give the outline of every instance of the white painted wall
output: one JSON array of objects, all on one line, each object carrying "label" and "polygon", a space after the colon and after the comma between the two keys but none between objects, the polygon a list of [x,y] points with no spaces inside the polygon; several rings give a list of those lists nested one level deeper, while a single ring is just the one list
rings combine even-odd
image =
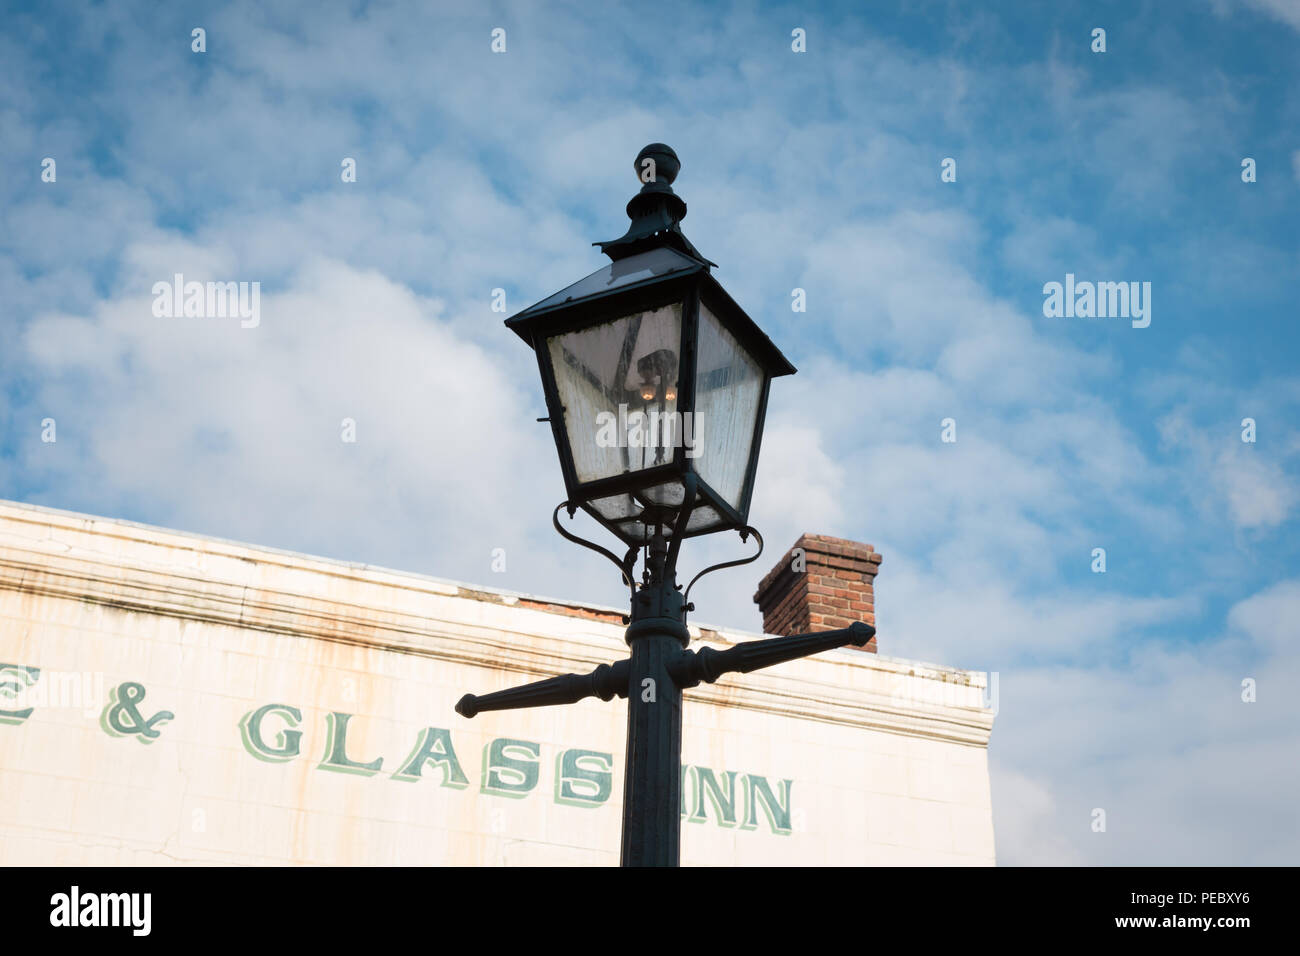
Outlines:
[{"label": "white painted wall", "polygon": [[[325,864],[617,864],[626,705],[613,701],[460,718],[452,709],[458,698],[615,660],[626,653],[618,625],[521,605],[518,595],[0,501],[0,663],[40,669],[40,677],[26,689],[12,668],[0,693],[0,710],[33,704],[31,716],[0,723],[0,864],[320,863]],[[994,850],[986,751],[993,713],[982,706],[985,675],[842,650],[687,692],[683,763],[725,774],[760,776],[780,795],[780,780],[790,780],[790,834],[776,833],[762,812],[755,829],[722,825],[710,804],[704,822],[683,822],[683,864],[727,865],[993,864]],[[256,759],[241,740],[240,718],[270,702],[301,710],[301,755],[282,763]],[[555,800],[557,759],[570,747],[612,755],[612,795],[598,807],[569,806]],[[519,798],[484,792],[483,754],[497,737],[529,741],[540,749],[537,786]],[[413,783],[393,778],[425,727],[447,729],[468,786],[443,786],[435,768]],[[137,735],[111,736],[100,723],[111,691],[128,681],[145,687],[140,713],[174,712],[146,746]],[[384,761],[371,776],[322,770],[330,712],[348,713],[347,755],[355,761]],[[691,627],[697,636],[721,646],[759,636]],[[274,744],[277,718],[269,717],[265,736]],[[693,803],[695,770],[685,788]]]}]

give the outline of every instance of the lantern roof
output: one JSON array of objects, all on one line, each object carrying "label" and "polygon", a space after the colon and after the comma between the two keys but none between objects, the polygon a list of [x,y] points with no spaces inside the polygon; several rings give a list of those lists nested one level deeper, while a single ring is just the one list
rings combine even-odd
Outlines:
[{"label": "lantern roof", "polygon": [[667,246],[660,246],[623,259],[616,260],[538,302],[507,320],[506,324],[527,340],[531,338],[519,327],[527,320],[557,307],[617,292],[627,291],[669,277],[680,277],[708,270],[706,264]]},{"label": "lantern roof", "polygon": [[608,296],[620,295],[642,289],[653,295],[653,287],[685,280],[687,284],[698,285],[700,293],[761,362],[772,377],[793,374],[796,369],[773,342],[712,275],[707,263],[687,256],[670,247],[663,246],[615,261],[542,300],[508,319],[504,324],[535,348],[534,331],[540,326],[549,331],[564,324],[563,314],[571,308],[587,304]]}]

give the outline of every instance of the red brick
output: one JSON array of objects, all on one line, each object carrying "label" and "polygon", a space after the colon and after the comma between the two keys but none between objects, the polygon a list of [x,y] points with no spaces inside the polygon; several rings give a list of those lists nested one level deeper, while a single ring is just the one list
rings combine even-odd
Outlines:
[{"label": "red brick", "polygon": [[[795,544],[761,580],[753,598],[763,615],[765,633],[788,634],[845,627],[857,620],[875,624],[873,582],[883,558],[871,545],[826,535],[808,533],[801,535]],[[791,570],[794,548],[804,550],[805,572]],[[865,649],[875,652],[877,643],[874,638]]]}]

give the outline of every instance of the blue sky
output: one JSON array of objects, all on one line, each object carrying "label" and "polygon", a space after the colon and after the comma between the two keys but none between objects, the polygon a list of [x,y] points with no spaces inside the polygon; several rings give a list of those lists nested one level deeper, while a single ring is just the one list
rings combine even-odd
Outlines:
[{"label": "blue sky", "polygon": [[[1298,717],[1300,375],[1297,371],[1300,1],[1191,0],[1187,2],[765,5],[374,4],[10,5],[0,48],[0,497],[510,588],[614,604],[623,598],[612,568],[555,537],[548,516],[563,494],[531,356],[489,307],[500,286],[513,313],[603,264],[590,243],[622,234],[635,154],[648,141],[670,142],[684,163],[676,188],[691,207],[683,228],[728,288],[801,369],[774,386],[752,517],[776,557],[805,530],[871,542],[885,556],[876,591],[883,652],[999,673],[999,715],[990,752],[999,856],[1004,863],[1293,863],[1300,857]],[[151,285],[179,271],[190,278],[262,282],[262,324],[153,318]],[[1065,278],[1152,283],[1151,321],[1043,317],[1043,285]],[[757,630],[753,570],[714,575],[696,590],[700,620]],[[686,548],[688,569],[741,553],[731,537]],[[339,442],[341,418],[357,420],[358,442]],[[791,312],[791,289],[806,289],[808,312]],[[357,160],[357,182],[340,181],[342,158]],[[943,158],[957,160],[957,182],[940,182]],[[957,421],[957,442],[940,442],[941,420]],[[193,27],[207,30],[207,52],[191,52]],[[57,443],[39,440],[45,417],[57,420]],[[495,27],[506,29],[506,53],[490,52]],[[57,181],[41,182],[43,158],[56,159]],[[1106,53],[1090,50],[1095,27],[1106,29]],[[1106,548],[1106,574],[1091,572],[1096,547]],[[1107,809],[1107,832],[1090,829],[1096,807]],[[807,52],[791,51],[793,29],[806,30]],[[507,549],[507,571],[490,570],[496,547]],[[1258,682],[1255,703],[1240,700],[1245,678]],[[1243,158],[1255,159],[1257,181],[1242,182]],[[1256,420],[1257,441],[1241,441],[1245,417]]]}]

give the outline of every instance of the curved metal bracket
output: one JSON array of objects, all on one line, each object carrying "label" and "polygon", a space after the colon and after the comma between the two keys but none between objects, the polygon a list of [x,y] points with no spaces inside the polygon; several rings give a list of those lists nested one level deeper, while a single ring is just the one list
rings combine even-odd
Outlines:
[{"label": "curved metal bracket", "polygon": [[694,611],[694,605],[689,602],[689,594],[694,584],[705,575],[717,570],[748,564],[757,560],[763,552],[764,544],[761,534],[752,527],[747,526],[739,531],[742,542],[746,542],[751,534],[756,538],[759,546],[757,553],[747,558],[720,563],[709,567],[698,573],[689,583],[683,596],[684,606],[684,611]]},{"label": "curved metal bracket", "polygon": [[635,545],[631,546],[621,561],[610,551],[599,545],[577,536],[565,530],[558,521],[558,516],[561,509],[569,508],[571,517],[575,509],[569,507],[568,501],[558,505],[553,513],[553,525],[558,533],[564,538],[606,557],[619,568],[624,581],[631,590],[633,597],[635,597],[635,583],[632,576],[632,572],[639,546]]}]

